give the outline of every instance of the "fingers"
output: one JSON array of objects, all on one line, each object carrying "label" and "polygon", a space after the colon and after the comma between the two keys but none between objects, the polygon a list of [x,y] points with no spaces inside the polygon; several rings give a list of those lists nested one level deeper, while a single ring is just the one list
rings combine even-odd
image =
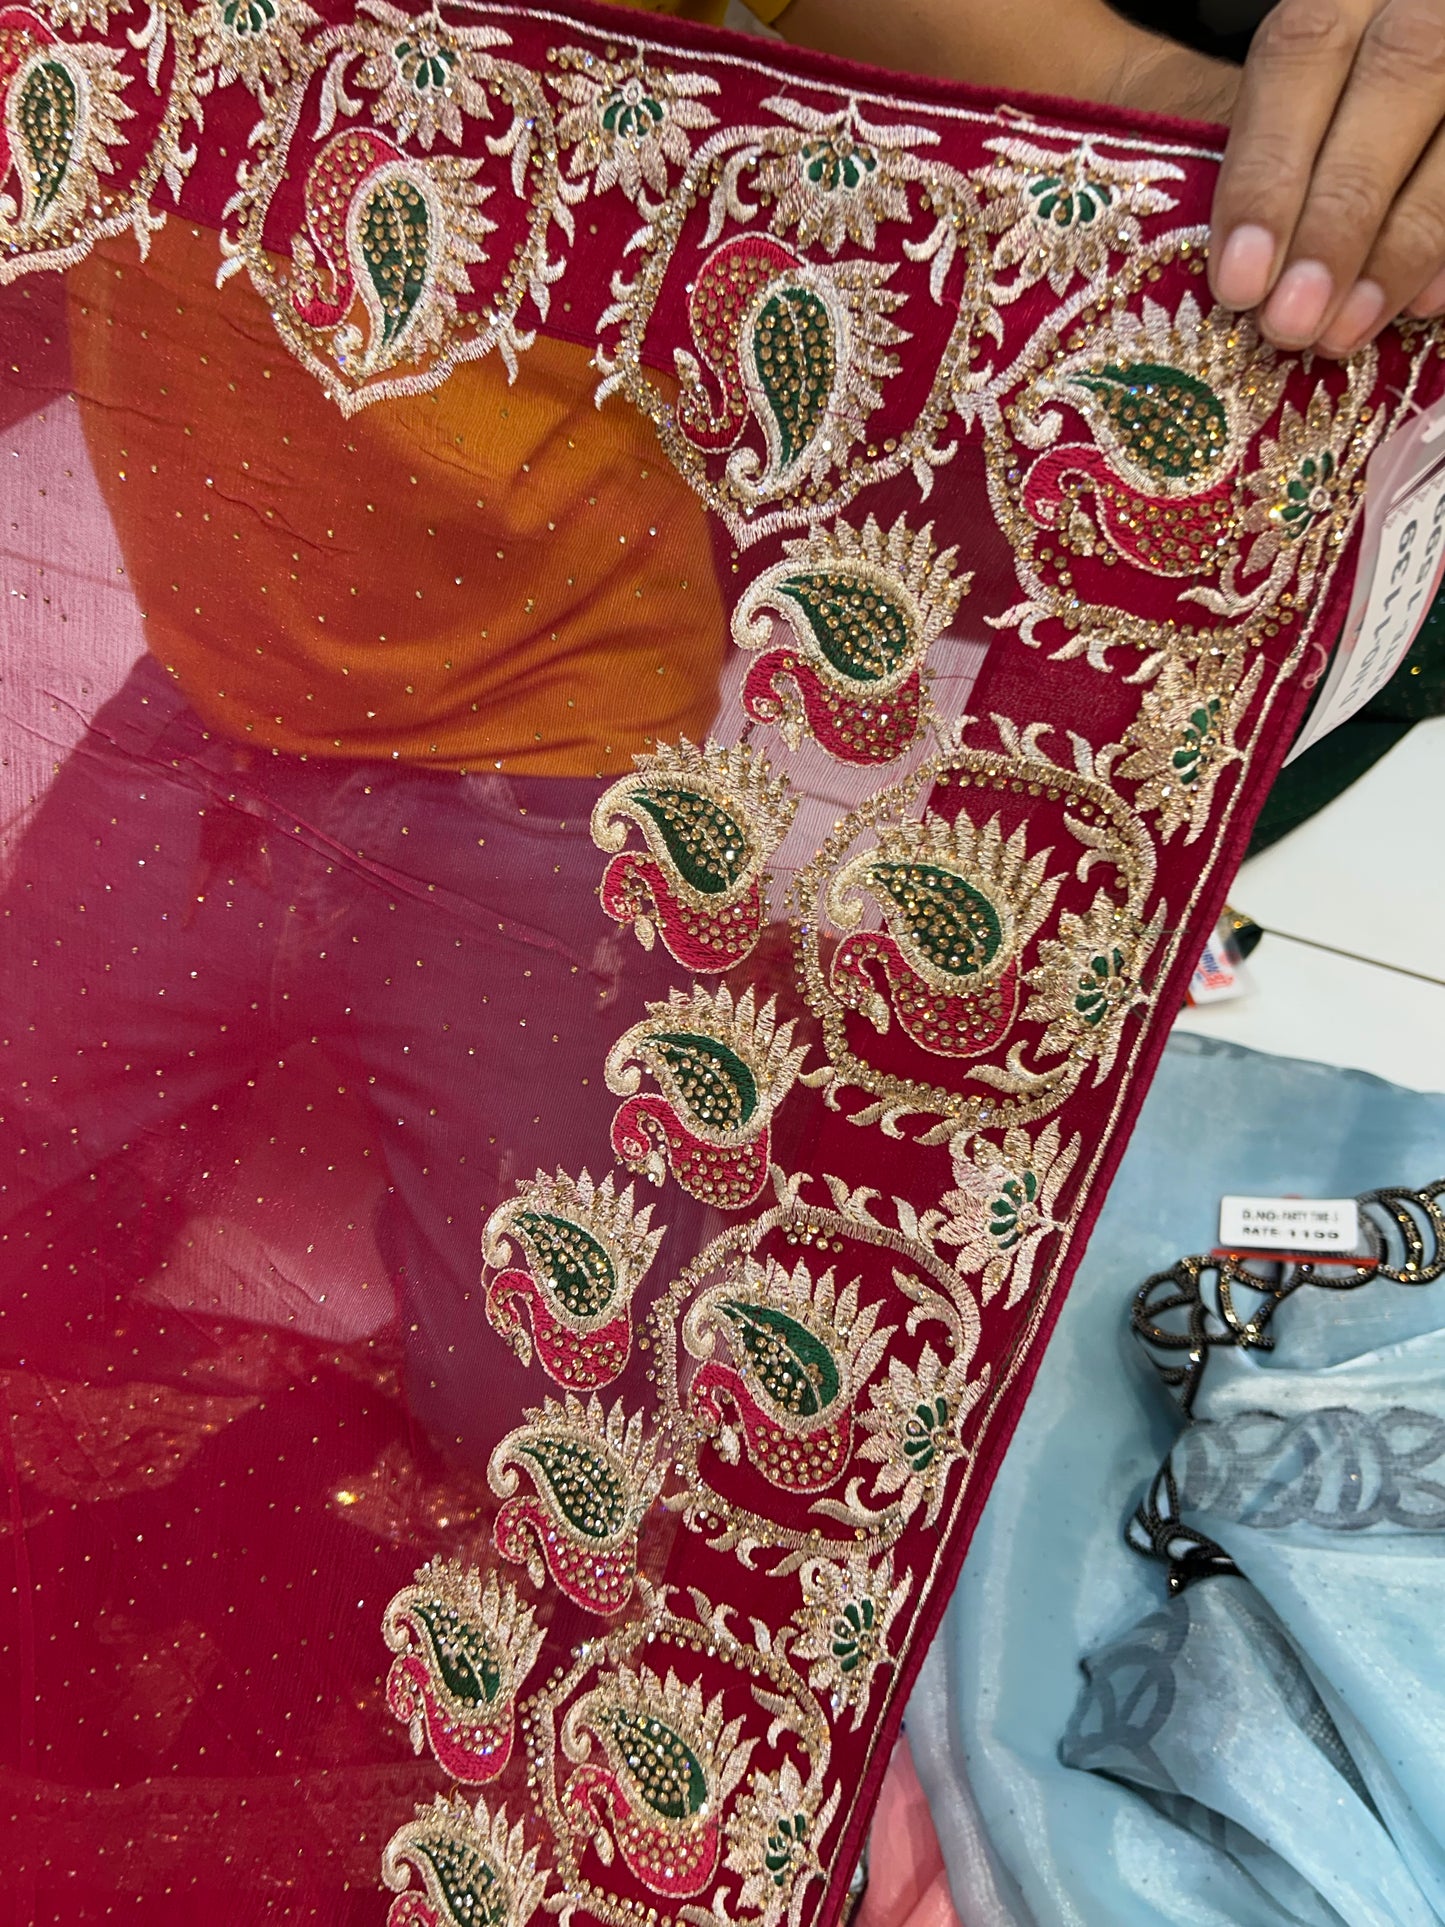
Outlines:
[{"label": "fingers", "polygon": [[[1421,162],[1434,143],[1445,106],[1445,0],[1390,0],[1365,29],[1348,83],[1320,152],[1289,250],[1289,261],[1261,316],[1265,333],[1284,347],[1301,347],[1315,341],[1334,352],[1345,352],[1392,317],[1442,262],[1441,234],[1431,215],[1433,170]],[[1310,295],[1302,300],[1290,285],[1292,276]]]},{"label": "fingers", "polygon": [[[1350,76],[1361,37],[1375,9],[1376,0],[1281,0],[1257,30],[1244,70],[1214,204],[1210,278],[1218,301],[1241,310],[1258,307],[1277,283],[1309,192],[1315,162]],[[1300,309],[1312,298],[1308,276],[1295,278],[1300,292],[1293,298]]]},{"label": "fingers", "polygon": [[1343,356],[1355,351],[1402,311],[1431,313],[1445,304],[1445,279],[1440,272],[1445,260],[1445,136],[1437,132],[1416,169],[1388,211],[1350,292],[1334,311],[1321,332],[1319,346],[1327,354]]},{"label": "fingers", "polygon": [[1445,308],[1445,0],[1282,0],[1256,37],[1245,72],[1215,204],[1211,278],[1218,300],[1234,308],[1261,307],[1260,330],[1278,346],[1344,355],[1354,351],[1403,310],[1431,314]]}]

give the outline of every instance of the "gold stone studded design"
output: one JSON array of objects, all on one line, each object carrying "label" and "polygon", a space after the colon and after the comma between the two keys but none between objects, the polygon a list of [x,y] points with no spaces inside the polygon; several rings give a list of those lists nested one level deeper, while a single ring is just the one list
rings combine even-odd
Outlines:
[{"label": "gold stone studded design", "polygon": [[[451,24],[434,12],[423,25],[380,0],[362,0],[352,21],[311,35],[292,52],[255,139],[256,154],[227,210],[222,277],[244,270],[269,308],[280,337],[347,414],[382,398],[434,389],[459,364],[497,350],[512,369],[534,337],[518,320],[524,301],[544,321],[564,262],[550,250],[575,235],[572,207],[586,190],[562,179],[552,109],[537,75],[502,55],[511,38],[501,27]],[[305,224],[287,235],[276,232],[273,206],[286,181],[305,182]],[[487,128],[485,159],[433,151],[479,121]],[[495,237],[504,225],[513,238],[500,254]]]},{"label": "gold stone studded design", "polygon": [[1062,297],[1078,279],[1092,280],[1141,244],[1143,218],[1169,213],[1177,203],[1159,183],[1183,180],[1183,169],[1163,159],[1133,160],[1102,154],[1091,140],[1061,151],[1027,139],[1004,137],[983,143],[998,158],[972,176],[979,191],[983,227],[993,237],[991,295],[1000,302],[1011,302],[1045,279],[1054,295]]},{"label": "gold stone studded design", "polygon": [[635,1919],[634,1880],[649,1893],[642,1911],[671,1922],[746,1922],[766,1927],[799,1920],[825,1869],[820,1849],[840,1804],[841,1790],[829,1773],[832,1750],[828,1718],[792,1657],[788,1630],[765,1642],[732,1606],[713,1603],[699,1588],[650,1594],[645,1614],[583,1645],[568,1671],[534,1697],[529,1743],[539,1804],[556,1845],[556,1877],[567,1894],[564,1917],[575,1911],[614,1927],[631,1927]]},{"label": "gold stone studded design", "polygon": [[[855,1122],[897,1133],[905,1117],[936,1117],[925,1142],[946,1142],[957,1133],[1021,1123],[1051,1114],[1090,1072],[1097,1082],[1115,1058],[1123,1026],[1145,999],[1144,974],[1165,913],[1148,907],[1157,866],[1153,844],[1109,780],[1122,746],[1097,756],[1075,737],[1071,764],[1052,759],[1038,729],[1022,734],[995,717],[1001,750],[974,748],[975,726],[966,724],[961,745],[844,820],[794,886],[802,985],[825,1034],[828,1065],[806,1077]],[[957,798],[916,819],[916,804],[936,786]],[[899,1030],[913,1047],[913,1069],[900,1068]],[[859,928],[870,899],[884,928]],[[1107,981],[1092,989],[1099,956],[1107,958]]]}]

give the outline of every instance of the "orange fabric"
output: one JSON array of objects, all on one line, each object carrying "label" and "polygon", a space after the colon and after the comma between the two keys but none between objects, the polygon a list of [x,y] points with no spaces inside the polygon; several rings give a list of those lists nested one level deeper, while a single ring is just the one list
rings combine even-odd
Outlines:
[{"label": "orange fabric", "polygon": [[868,1886],[852,1927],[961,1927],[951,1897],[942,1855],[927,1800],[916,1775],[907,1738],[901,1738],[894,1751],[883,1784],[870,1837]]},{"label": "orange fabric", "polygon": [[[651,422],[618,399],[596,410],[587,349],[540,335],[511,386],[499,354],[459,367],[439,391],[366,409],[348,422],[278,340],[266,309],[241,276],[215,291],[216,235],[172,221],[156,235],[143,267],[128,237],[102,245],[70,278],[73,379],[96,472],[106,492],[153,650],[208,725],[237,739],[308,756],[382,757],[443,768],[589,776],[630,769],[634,753],[683,734],[700,742],[713,715],[726,629],[703,507],[660,455]],[[478,572],[486,573],[485,626],[476,627]]]}]

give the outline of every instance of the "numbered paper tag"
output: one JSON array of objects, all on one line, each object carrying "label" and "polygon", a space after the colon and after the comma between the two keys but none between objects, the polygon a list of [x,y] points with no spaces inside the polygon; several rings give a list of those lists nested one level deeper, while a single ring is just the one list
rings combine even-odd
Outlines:
[{"label": "numbered paper tag", "polygon": [[1366,472],[1366,511],[1352,605],[1318,698],[1286,761],[1291,762],[1365,705],[1393,676],[1420,630],[1445,577],[1445,406],[1437,404],[1392,436],[1372,457]]},{"label": "numbered paper tag", "polygon": [[1222,1198],[1220,1216],[1220,1245],[1227,1248],[1298,1253],[1358,1253],[1362,1238],[1356,1199],[1307,1199],[1234,1195]]},{"label": "numbered paper tag", "polygon": [[1233,999],[1250,994],[1254,986],[1233,931],[1227,918],[1220,921],[1193,973],[1186,1000],[1191,1007]]}]

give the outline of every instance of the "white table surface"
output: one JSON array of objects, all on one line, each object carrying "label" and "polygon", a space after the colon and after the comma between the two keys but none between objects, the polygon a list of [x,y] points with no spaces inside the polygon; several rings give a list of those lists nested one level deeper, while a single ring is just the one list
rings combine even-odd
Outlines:
[{"label": "white table surface", "polygon": [[1445,722],[1444,718],[1417,725],[1386,757],[1317,816],[1243,867],[1230,893],[1231,905],[1268,931],[1249,962],[1254,992],[1243,999],[1187,1010],[1178,1021],[1179,1028],[1236,1042],[1251,1048],[1369,1070],[1411,1088],[1445,1091],[1445,866],[1440,855],[1445,820]]}]

